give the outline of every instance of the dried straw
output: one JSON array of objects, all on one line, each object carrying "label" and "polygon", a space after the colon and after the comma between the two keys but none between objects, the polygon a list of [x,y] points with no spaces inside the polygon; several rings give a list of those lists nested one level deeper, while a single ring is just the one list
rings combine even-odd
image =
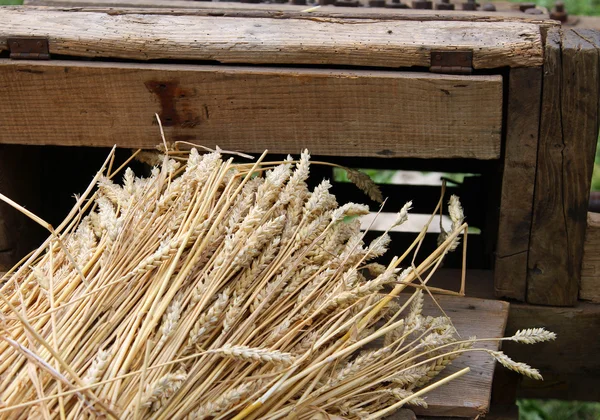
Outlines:
[{"label": "dried straw", "polygon": [[[467,371],[462,371],[427,386],[456,356],[468,351],[486,351],[475,346],[477,339],[459,340],[448,317],[424,317],[421,312],[427,281],[467,229],[458,198],[451,197],[452,232],[444,232],[437,250],[416,266],[405,259],[419,247],[427,227],[404,254],[385,267],[371,260],[385,253],[390,240],[385,234],[367,246],[354,216],[365,214],[369,208],[351,202],[339,207],[326,180],[310,192],[306,183],[310,168],[309,155],[305,150],[297,161],[265,162],[265,153],[254,163],[234,163],[224,151],[166,150],[164,155],[138,154],[146,162],[158,163],[147,177],[136,177],[130,169],[125,170],[121,184],[113,182],[116,174],[105,169],[113,159],[112,154],[64,222],[55,229],[4,196],[0,197],[50,230],[51,236],[29,258],[5,276],[0,292],[2,317],[0,341],[0,415],[20,420],[37,414],[46,418],[76,419],[83,416],[146,419],[172,418],[277,419],[292,415],[301,420],[326,415],[348,418],[378,418],[408,403],[424,405],[421,395]],[[554,339],[554,334],[542,329],[530,329],[505,339],[527,344]],[[538,379],[539,372],[496,351],[488,353],[506,367]],[[350,169],[347,174],[376,201],[382,196],[367,175]],[[393,224],[405,223],[411,206],[408,201]],[[396,296],[410,285],[417,291],[398,301]],[[380,348],[366,350],[381,339]]]}]

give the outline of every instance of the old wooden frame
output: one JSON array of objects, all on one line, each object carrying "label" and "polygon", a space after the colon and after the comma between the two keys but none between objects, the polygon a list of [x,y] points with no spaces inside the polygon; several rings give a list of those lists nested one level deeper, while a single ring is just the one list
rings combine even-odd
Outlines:
[{"label": "old wooden frame", "polygon": [[[89,49],[90,39],[75,39],[75,34],[64,29],[57,32],[38,15],[41,35],[53,37],[50,54],[72,54],[87,57],[127,57],[138,59],[218,60],[229,63],[350,65],[389,68],[418,66],[427,67],[431,48],[451,50],[472,44],[461,44],[456,34],[457,22],[469,21],[480,30],[486,27],[502,32],[506,36],[487,39],[474,57],[474,69],[511,67],[504,81],[507,91],[503,148],[480,149],[471,156],[484,159],[503,158],[503,168],[494,284],[496,296],[552,306],[536,307],[520,304],[512,305],[509,332],[536,322],[565,335],[567,342],[549,343],[532,363],[542,361],[562,378],[551,389],[559,396],[578,396],[564,394],[564,377],[574,371],[580,379],[593,364],[598,349],[585,343],[564,363],[556,361],[555,354],[570,354],[569,343],[598,326],[600,313],[597,306],[577,302],[577,297],[587,298],[590,290],[598,290],[600,278],[584,268],[585,288],[579,289],[585,233],[588,229],[585,261],[593,261],[595,227],[585,222],[590,173],[598,127],[600,40],[597,33],[556,29],[552,23],[534,22],[517,17],[487,25],[483,15],[457,14],[452,22],[425,12],[410,14],[393,13],[388,22],[368,21],[378,16],[342,12],[323,23],[324,15],[316,14],[308,17],[296,8],[275,13],[259,7],[211,8],[169,14],[155,10],[140,17],[140,11],[116,10],[95,22],[102,35],[102,24],[121,18],[130,21],[130,29],[156,22],[172,22],[178,13],[189,22],[208,22],[210,13],[233,17],[252,16],[252,27],[243,26],[267,43],[261,47],[265,57],[255,59],[251,50],[221,48],[188,52],[194,46],[174,39],[165,39],[178,47],[170,51],[163,44],[153,45],[150,41],[158,32],[147,29],[136,45],[137,52],[123,42]],[[367,32],[348,31],[361,34],[363,41],[358,49],[339,55],[334,50],[337,44],[349,48],[349,43],[330,44],[325,55],[320,47],[323,39],[301,46],[295,37],[284,38],[292,53],[283,56],[277,49],[281,40],[266,39],[266,34],[286,19],[294,23],[297,33],[317,27],[336,28],[348,24],[335,19],[354,18],[353,24]],[[351,90],[355,96],[368,95],[369,87],[375,87],[384,93],[398,76],[385,77],[385,71],[341,70],[335,71],[296,69],[292,83],[309,76]],[[455,157],[469,153],[469,145],[454,145],[434,154],[433,143],[421,150],[399,144],[381,147],[357,146],[349,153],[346,145],[337,154],[385,156],[391,150],[394,156]],[[78,65],[50,63],[6,64],[2,86],[10,86],[17,77],[23,87],[49,73],[59,81],[58,68],[65,74],[79,71]],[[13,142],[19,133],[36,139],[45,129],[34,126],[33,121],[19,132],[16,126],[0,142]],[[114,66],[100,63],[89,68],[117,69],[121,74],[105,80],[132,80],[126,73],[139,74],[126,65]],[[407,28],[416,33],[427,26],[449,36],[413,38],[406,35]],[[461,89],[444,85],[429,93],[460,99]],[[220,37],[219,28],[213,25],[209,36],[201,41],[210,44],[210,39],[221,39],[228,46],[235,45],[234,38]],[[27,33],[27,22],[12,19],[11,35]],[[154,100],[160,112],[160,96],[149,85],[144,94]],[[522,43],[507,32],[517,28],[526,32]],[[496,79],[483,76],[491,93],[499,87]],[[89,7],[76,12],[82,23],[92,11]],[[167,72],[163,65],[147,64],[147,71]],[[441,84],[458,76],[427,77]],[[521,360],[528,357],[509,345],[507,350]],[[242,74],[265,74],[269,71],[245,69]],[[0,50],[7,49],[6,37],[0,36]],[[485,123],[499,121],[494,107],[491,119]],[[403,48],[411,53],[403,56],[393,51]],[[333,153],[340,148],[337,144],[322,153]],[[510,46],[503,53],[500,45],[508,40]],[[407,45],[415,42],[425,47],[421,50]],[[321,133],[323,127],[320,119],[314,127]],[[433,20],[425,25],[410,19]],[[64,119],[62,125],[69,128],[74,122]],[[266,121],[277,124],[267,111]],[[377,123],[393,120],[383,115]],[[366,125],[357,112],[353,118]],[[228,122],[235,124],[235,115],[231,113]],[[477,115],[478,110],[470,109],[470,118]],[[477,127],[478,122],[470,120],[471,129]],[[262,82],[261,88],[268,88],[269,82]],[[170,127],[166,130],[177,131],[176,124]],[[151,145],[132,142],[130,146]],[[407,95],[408,100],[416,100],[415,95]],[[269,75],[282,75],[280,69]],[[424,80],[422,73],[413,80]],[[576,305],[571,308],[555,308],[568,305]],[[323,93],[313,87],[315,95]],[[223,73],[236,73],[231,68]],[[187,64],[178,64],[183,71]],[[357,135],[356,142],[365,140]]]},{"label": "old wooden frame", "polygon": [[591,176],[598,133],[599,115],[599,58],[600,38],[594,38],[592,31],[586,38],[584,30],[549,30],[546,42],[546,60],[544,66],[544,87],[542,101],[534,207],[528,263],[527,302],[537,304],[566,306],[575,304],[579,290]]},{"label": "old wooden frame", "polygon": [[53,60],[42,62],[0,60],[0,85],[4,85],[4,100],[0,105],[0,142],[8,142],[17,137],[22,144],[112,146],[117,140],[121,147],[154,148],[159,142],[154,114],[158,112],[170,141],[193,140],[226,148],[259,153],[266,148],[273,153],[297,153],[304,147],[316,155],[440,158],[463,157],[482,159],[497,159],[500,155],[502,115],[502,80],[500,76],[468,76],[386,71],[332,70],[286,68],[282,69],[168,64],[84,62]]},{"label": "old wooden frame", "polygon": [[494,273],[494,280],[496,296],[525,301],[527,265],[529,252],[531,220],[536,169],[540,107],[542,87],[542,73],[540,67],[530,69],[514,69],[510,70],[507,102],[506,131],[498,229]]},{"label": "old wooden frame", "polygon": [[[51,36],[50,53],[91,57],[124,57],[135,59],[183,59],[272,64],[278,63],[344,65],[371,65],[387,67],[427,66],[427,50],[451,50],[466,45],[476,47],[473,62],[474,69],[512,65],[508,79],[504,159],[496,257],[496,296],[551,305],[572,305],[577,298],[585,220],[592,140],[598,127],[597,106],[599,93],[593,89],[582,99],[577,86],[598,86],[597,34],[551,28],[546,38],[543,94],[541,86],[541,37],[550,24],[516,19],[504,22],[484,22],[480,15],[458,13],[455,20],[435,20],[427,22],[428,31],[422,31],[421,14],[401,13],[384,22],[361,16],[337,22],[306,19],[294,8],[274,12],[254,5],[225,5],[221,8],[204,5],[178,17],[165,10],[146,12],[121,10],[99,13],[78,9],[67,15],[68,25],[58,25],[65,16],[60,10],[0,9],[5,23],[4,34],[23,35],[34,21],[38,35]],[[460,125],[470,128],[475,135],[464,134],[474,143],[464,144],[446,141],[446,147],[436,148],[441,138],[433,136],[430,144],[417,124],[398,137],[414,137],[414,143],[392,144],[399,135],[392,116],[378,115],[371,125],[388,127],[395,134],[377,147],[362,148],[368,132],[343,131],[351,126],[341,123],[335,131],[318,119],[299,119],[298,123],[318,133],[330,133],[309,145],[318,153],[362,156],[467,157],[490,160],[499,156],[497,143],[487,140],[499,135],[497,110],[484,106],[468,109],[463,120],[434,106],[432,115],[413,114],[411,119],[446,129],[442,137],[460,136],[447,127]],[[381,72],[340,71],[296,70],[285,83],[296,83],[301,78],[331,83],[331,90],[350,89],[352,97],[364,99],[366,91],[390,92],[392,75]],[[159,90],[178,91],[183,108],[203,108],[177,86],[159,83],[167,69],[149,65],[146,87],[159,103],[169,98]],[[17,82],[22,86],[35,84],[36,74],[53,72],[53,63],[3,66],[6,85]],[[178,114],[163,113],[167,126],[175,126],[174,138],[185,140],[196,134],[189,130],[209,117],[183,110]],[[5,124],[7,140],[17,133],[30,139],[43,137],[48,144],[62,144],[39,125],[23,123],[28,115],[13,115],[20,125]],[[246,69],[236,76],[235,70],[223,70],[222,75],[263,78],[255,85],[262,90],[275,78],[280,83],[285,72]],[[267,145],[281,127],[278,107],[259,115],[265,125],[273,125],[271,133],[255,133],[254,140]],[[435,101],[460,106],[478,98],[467,94],[461,104],[460,90],[447,89],[441,77]],[[99,63],[86,66],[66,65],[63,71],[81,71],[98,66],[98,74],[90,69],[89,80],[101,74],[127,72],[127,64],[115,66]],[[316,85],[314,102],[304,102],[306,108],[340,104],[341,98],[323,101],[322,85]],[[251,33],[260,50],[236,46],[236,33]],[[349,119],[365,127],[375,114],[360,114],[358,101]],[[112,74],[104,83],[118,89],[129,77]],[[351,149],[337,147],[333,132],[340,132],[340,139],[350,134]],[[47,91],[61,90],[60,74],[55,72]],[[80,126],[92,127],[99,123],[88,118],[80,116]],[[569,165],[580,152],[589,157],[580,165]],[[232,124],[237,116],[232,108],[221,124]],[[179,27],[193,30],[190,37],[177,37]],[[233,9],[237,15],[213,20],[210,13],[227,15]],[[493,35],[481,43],[478,31],[484,30]],[[273,143],[274,151],[288,152],[288,146]],[[216,130],[206,139],[223,138],[223,132]],[[85,145],[85,132],[71,132]],[[572,192],[562,186],[572,183],[582,188]],[[63,119],[61,126],[77,126],[76,121]],[[471,20],[467,34],[459,20]],[[89,28],[83,35],[75,29],[85,24]],[[330,25],[330,40],[320,38]],[[0,36],[0,50],[7,48],[6,39]],[[140,141],[130,142],[129,146],[150,146]],[[131,34],[136,34],[138,46],[131,44]],[[108,138],[124,134],[114,129]],[[491,127],[483,133],[476,125]],[[284,38],[272,37],[272,33],[284,34]],[[361,40],[355,49],[353,37]],[[251,123],[246,132],[256,132]],[[571,74],[569,65],[580,72]],[[574,133],[563,140],[564,133]],[[278,31],[283,23],[286,31]]]},{"label": "old wooden frame", "polygon": [[473,69],[486,69],[502,67],[534,67],[542,64],[542,45],[538,25],[524,22],[477,22],[435,21],[356,19],[307,19],[303,17],[293,17],[286,19],[267,17],[222,17],[190,15],[150,14],[116,14],[80,11],[66,14],[60,11],[30,9],[25,14],[21,8],[0,8],[2,35],[0,39],[0,52],[9,48],[6,37],[31,36],[31,28],[36,27],[36,36],[51,36],[50,53],[81,57],[121,58],[144,61],[153,59],[217,61],[221,63],[309,65],[340,65],[396,68],[418,66],[429,67],[431,60],[430,51],[452,51],[463,48],[473,50]]},{"label": "old wooden frame", "polygon": [[[481,11],[461,11],[463,0],[450,0],[456,6],[454,11],[446,12],[439,10],[406,9],[388,8],[352,8],[336,7],[332,5],[316,8],[307,5],[246,3],[234,2],[196,2],[192,0],[24,0],[24,4],[30,6],[43,6],[66,7],[79,10],[105,10],[109,8],[115,14],[132,13],[132,10],[148,13],[156,12],[160,14],[171,13],[194,15],[215,16],[247,16],[262,17],[269,16],[283,18],[305,16],[351,18],[361,18],[433,21],[447,20],[460,21],[524,21],[542,23],[550,18],[547,9],[538,7],[539,15],[531,15],[521,12],[518,4],[508,1],[494,2],[498,12],[492,13]],[[368,0],[359,0],[361,4],[368,5]]]}]

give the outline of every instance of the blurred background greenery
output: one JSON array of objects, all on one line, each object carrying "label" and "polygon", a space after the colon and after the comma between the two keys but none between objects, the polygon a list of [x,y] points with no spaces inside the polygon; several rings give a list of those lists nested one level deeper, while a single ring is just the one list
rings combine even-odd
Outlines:
[{"label": "blurred background greenery", "polygon": [[600,419],[600,403],[579,402],[575,401],[568,402],[557,400],[530,400],[524,399],[518,401],[519,411],[519,416],[520,420],[596,420]]},{"label": "blurred background greenery", "polygon": [[[568,13],[574,15],[600,15],[600,0],[563,0]],[[549,9],[553,7],[555,0],[535,0],[534,2],[541,6],[546,7]],[[514,0],[509,0],[514,2],[518,2],[520,1]]]}]

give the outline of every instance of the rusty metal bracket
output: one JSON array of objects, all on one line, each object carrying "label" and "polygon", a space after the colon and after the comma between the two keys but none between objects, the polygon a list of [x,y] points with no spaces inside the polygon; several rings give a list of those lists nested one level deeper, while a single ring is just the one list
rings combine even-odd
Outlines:
[{"label": "rusty metal bracket", "polygon": [[11,59],[43,60],[50,60],[49,47],[49,43],[47,38],[37,37],[11,37],[7,40]]},{"label": "rusty metal bracket", "polygon": [[472,63],[473,55],[472,51],[431,51],[431,58],[430,71],[434,73],[457,74],[471,74],[473,71]]}]

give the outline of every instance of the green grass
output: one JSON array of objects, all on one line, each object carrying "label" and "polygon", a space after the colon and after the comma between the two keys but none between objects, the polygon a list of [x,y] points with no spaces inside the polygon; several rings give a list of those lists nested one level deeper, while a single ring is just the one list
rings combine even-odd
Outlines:
[{"label": "green grass", "polygon": [[[564,2],[567,12],[572,15],[600,15],[600,0],[564,0]],[[554,0],[534,0],[538,5],[551,9],[556,1]],[[512,0],[510,1],[521,2],[520,0]]]},{"label": "green grass", "polygon": [[0,0],[0,5],[19,5],[23,4],[23,0]]},{"label": "green grass", "polygon": [[592,178],[591,190],[594,191],[600,191],[600,137],[599,137],[596,150],[596,154],[595,161]]},{"label": "green grass", "polygon": [[519,411],[519,420],[596,420],[600,419],[600,403],[590,402],[571,401],[549,400],[534,400],[524,399],[518,401]]}]

